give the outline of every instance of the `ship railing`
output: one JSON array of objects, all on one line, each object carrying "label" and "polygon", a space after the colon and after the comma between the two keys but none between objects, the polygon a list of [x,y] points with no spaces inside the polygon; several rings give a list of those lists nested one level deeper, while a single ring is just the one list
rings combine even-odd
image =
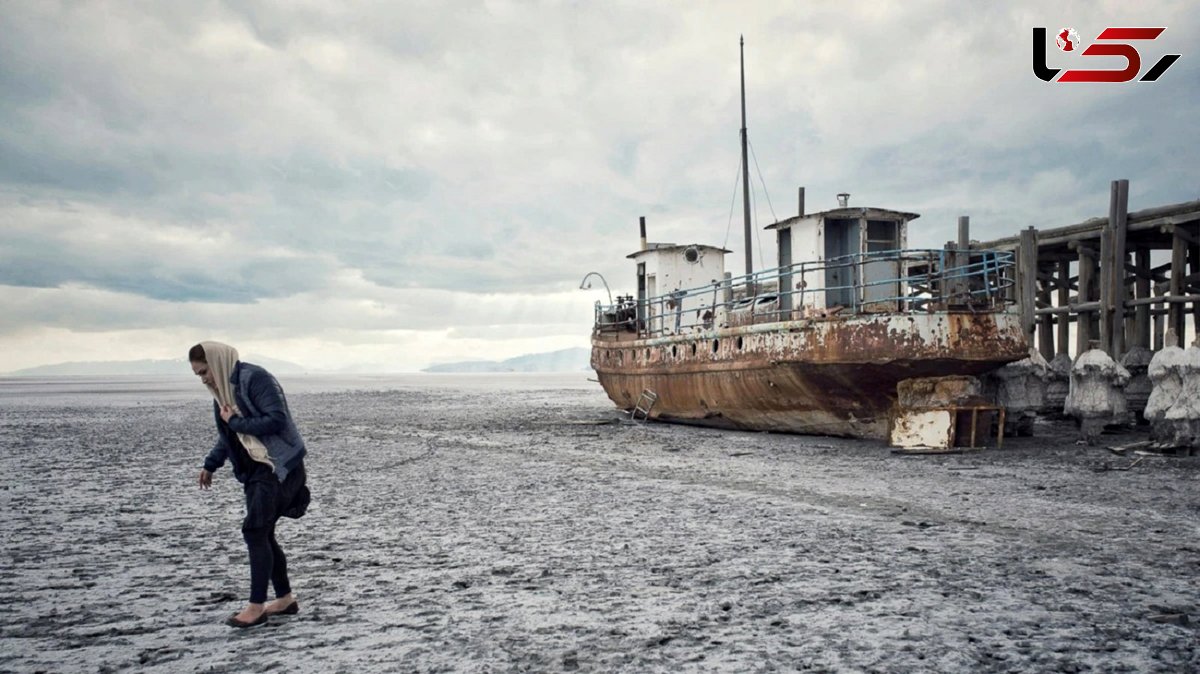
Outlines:
[{"label": "ship railing", "polygon": [[789,265],[720,280],[694,288],[677,290],[638,302],[633,296],[618,297],[612,305],[596,304],[595,327],[596,332],[651,337],[707,331],[715,328],[804,319],[826,319],[863,314],[926,312],[942,310],[983,312],[996,310],[1014,302],[1015,255],[1005,251],[971,251],[967,253],[937,249],[919,250],[908,249],[875,251]]}]

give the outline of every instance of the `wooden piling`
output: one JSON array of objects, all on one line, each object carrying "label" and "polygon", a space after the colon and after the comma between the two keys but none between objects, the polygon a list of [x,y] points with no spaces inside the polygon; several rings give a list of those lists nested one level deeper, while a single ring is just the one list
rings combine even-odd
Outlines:
[{"label": "wooden piling", "polygon": [[[1173,296],[1178,296],[1182,294],[1183,280],[1186,270],[1186,264],[1187,242],[1178,226],[1174,226],[1173,230],[1172,243],[1172,253],[1168,295]],[[1174,330],[1182,342],[1184,332],[1183,307],[1176,303],[1169,303],[1168,308],[1167,329]]]},{"label": "wooden piling", "polygon": [[1078,246],[1078,263],[1077,320],[1076,333],[1076,357],[1088,350],[1092,335],[1092,321],[1089,314],[1079,306],[1091,301],[1092,276],[1095,264],[1094,260],[1090,254],[1090,250],[1083,246]]},{"label": "wooden piling", "polygon": [[1127,224],[1128,179],[1121,179],[1111,182],[1110,212],[1109,220],[1113,232],[1112,251],[1113,270],[1111,274],[1113,311],[1112,318],[1112,338],[1110,354],[1118,362],[1125,351],[1125,338],[1126,332],[1125,309],[1127,282],[1127,274],[1125,269],[1127,262],[1126,248]]},{"label": "wooden piling", "polygon": [[[1039,353],[1047,360],[1053,359],[1055,352],[1055,333],[1054,328],[1055,314],[1039,314],[1037,333]],[[1044,308],[1053,306],[1051,285],[1053,274],[1039,272],[1037,276],[1039,285],[1037,295],[1039,305]]]},{"label": "wooden piling", "polygon": [[[1190,295],[1190,288],[1193,287],[1194,280],[1200,272],[1200,246],[1194,242],[1188,247],[1189,263],[1189,275],[1185,280],[1185,292]],[[1200,304],[1194,301],[1191,303],[1193,318],[1193,332],[1192,334],[1194,338],[1200,337]],[[1184,342],[1184,334],[1180,333],[1181,346],[1185,347],[1191,345],[1191,340]]]},{"label": "wooden piling", "polygon": [[[1128,180],[1112,180],[1108,217],[1091,218],[1071,225],[1034,232],[1020,231],[1014,236],[979,243],[977,248],[1015,253],[1019,260],[1004,296],[1021,305],[1022,325],[1040,351],[1078,355],[1093,341],[1119,360],[1134,345],[1158,349],[1168,328],[1183,336],[1185,345],[1200,334],[1200,199],[1128,212]],[[1075,339],[1070,338],[1070,321],[1076,321]]]},{"label": "wooden piling", "polygon": [[[1058,262],[1058,307],[1069,307],[1070,286],[1069,260],[1063,259]],[[1069,333],[1070,316],[1066,314],[1058,314],[1055,318],[1057,330],[1057,354],[1070,354]]]},{"label": "wooden piling", "polygon": [[[1151,298],[1150,250],[1139,246],[1134,253],[1136,270],[1135,291],[1136,299],[1141,300]],[[1147,348],[1151,348],[1151,326],[1150,305],[1140,304],[1135,309],[1135,345]]]},{"label": "wooden piling", "polygon": [[1107,225],[1101,232],[1100,269],[1100,276],[1099,299],[1100,303],[1099,318],[1099,338],[1100,348],[1113,357],[1113,334],[1114,296],[1115,282],[1113,278],[1116,275],[1113,262],[1114,234],[1112,227]]},{"label": "wooden piling", "polygon": [[1033,344],[1035,322],[1034,321],[1035,314],[1037,265],[1037,231],[1032,226],[1021,231],[1018,261],[1018,279],[1020,316],[1023,330],[1029,344]]},{"label": "wooden piling", "polygon": [[[1151,312],[1153,324],[1153,345],[1152,350],[1159,351],[1163,349],[1165,345],[1165,335],[1166,331],[1165,322],[1167,309],[1156,309],[1152,308]],[[1155,289],[1160,299],[1166,291],[1165,289]]]}]

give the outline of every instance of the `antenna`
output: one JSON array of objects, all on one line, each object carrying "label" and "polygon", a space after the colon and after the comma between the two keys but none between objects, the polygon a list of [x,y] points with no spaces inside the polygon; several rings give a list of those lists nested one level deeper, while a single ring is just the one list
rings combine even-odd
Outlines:
[{"label": "antenna", "polygon": [[739,35],[740,66],[741,76],[741,104],[742,126],[740,131],[743,175],[742,174],[744,215],[745,272],[748,276],[753,273],[752,249],[751,212],[750,202],[747,147],[748,143],[748,135],[746,121],[745,73],[744,62],[744,37]]}]

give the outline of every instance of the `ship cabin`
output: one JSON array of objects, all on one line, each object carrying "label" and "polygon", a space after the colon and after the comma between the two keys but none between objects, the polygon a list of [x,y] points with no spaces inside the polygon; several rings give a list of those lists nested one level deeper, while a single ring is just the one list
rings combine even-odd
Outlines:
[{"label": "ship cabin", "polygon": [[907,247],[907,224],[919,214],[875,208],[842,206],[831,210],[788,218],[765,228],[776,232],[778,256],[778,311],[784,319],[831,315],[845,311],[856,313],[897,311],[907,291],[902,280],[906,273],[903,256],[898,253]]},{"label": "ship cabin", "polygon": [[[849,207],[843,203],[831,210],[794,216],[766,227],[776,233],[778,266],[734,278],[725,272],[725,248],[699,244],[642,243],[641,249],[627,256],[636,263],[637,294],[617,298],[614,306],[597,306],[595,334],[617,339],[674,337],[707,333],[713,330],[766,323],[904,311],[935,306],[932,300],[948,277],[940,276],[942,251],[906,251],[908,222],[920,216],[914,213],[867,207]],[[997,280],[977,289],[991,298]],[[999,274],[1000,266],[994,262],[980,274]]]},{"label": "ship cabin", "polygon": [[[637,324],[652,334],[663,335],[680,334],[693,328],[711,329],[715,323],[718,309],[722,304],[724,297],[719,287],[725,276],[724,256],[732,251],[723,248],[700,244],[681,245],[665,243],[644,243],[642,249],[627,256],[636,262],[637,276],[637,288],[636,309],[629,302],[630,310],[636,311]],[[697,288],[713,287],[713,292],[698,292]]]}]

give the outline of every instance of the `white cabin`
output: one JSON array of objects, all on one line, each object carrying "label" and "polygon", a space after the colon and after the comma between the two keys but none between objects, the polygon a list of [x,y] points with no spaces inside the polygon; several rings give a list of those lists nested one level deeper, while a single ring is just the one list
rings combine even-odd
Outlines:
[{"label": "white cabin", "polygon": [[[724,255],[732,252],[723,248],[700,244],[681,245],[664,243],[649,243],[641,250],[626,256],[637,263],[638,319],[653,330],[662,330],[664,334],[678,334],[686,326],[713,325],[717,307],[721,302],[718,291],[724,276]],[[682,292],[696,289],[712,285],[713,292],[692,293],[684,297]]]},{"label": "white cabin", "polygon": [[[843,307],[874,311],[886,311],[896,309],[881,299],[900,297],[904,291],[896,284],[870,285],[874,282],[902,278],[899,259],[872,261],[864,258],[859,265],[839,265],[836,260],[866,253],[879,253],[904,249],[907,244],[907,223],[919,214],[874,208],[842,207],[836,209],[805,215],[799,215],[771,225],[765,229],[776,230],[780,273],[780,309],[792,315],[803,316]],[[813,263],[811,273],[801,267],[799,263]]]}]

